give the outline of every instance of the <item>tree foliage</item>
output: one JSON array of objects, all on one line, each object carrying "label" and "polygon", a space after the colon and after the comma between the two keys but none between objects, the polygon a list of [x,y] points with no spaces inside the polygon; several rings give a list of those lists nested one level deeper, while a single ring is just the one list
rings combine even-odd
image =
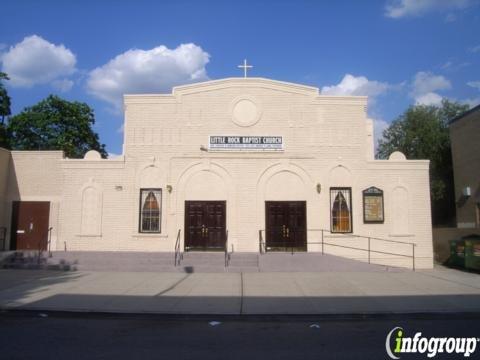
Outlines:
[{"label": "tree foliage", "polygon": [[4,80],[9,80],[8,75],[0,71],[0,147],[8,147],[7,135],[5,125],[5,118],[9,116],[11,113],[10,105],[11,107],[11,101],[7,91],[3,83]]},{"label": "tree foliage", "polygon": [[107,157],[105,146],[99,142],[99,138],[92,128],[95,122],[93,110],[87,104],[78,102],[70,102],[50,94],[48,98],[31,107],[27,107],[20,113],[10,118],[7,128],[10,139],[10,147],[14,150],[63,150],[68,158],[82,158],[85,153],[90,150],[98,150],[103,157]]},{"label": "tree foliage", "polygon": [[383,138],[379,141],[377,156],[385,159],[394,151],[400,151],[410,159],[430,159],[430,190],[432,202],[432,209],[433,223],[437,225],[450,223],[454,217],[455,211],[455,202],[453,182],[453,172],[448,123],[451,119],[468,110],[469,106],[446,100],[439,106],[416,105],[409,108],[395,120],[391,124],[383,133]]},{"label": "tree foliage", "polygon": [[0,111],[1,123],[4,124],[5,117],[11,115],[11,101],[7,91],[3,83],[3,80],[9,80],[9,79],[6,73],[0,72]]}]

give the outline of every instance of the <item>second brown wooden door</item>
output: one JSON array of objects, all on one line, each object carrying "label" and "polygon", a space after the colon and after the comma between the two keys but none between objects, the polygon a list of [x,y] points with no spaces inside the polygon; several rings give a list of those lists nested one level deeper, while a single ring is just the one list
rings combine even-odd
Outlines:
[{"label": "second brown wooden door", "polygon": [[267,250],[274,251],[289,251],[293,250],[300,251],[307,251],[306,236],[307,229],[306,222],[306,201],[266,201],[266,244]]}]

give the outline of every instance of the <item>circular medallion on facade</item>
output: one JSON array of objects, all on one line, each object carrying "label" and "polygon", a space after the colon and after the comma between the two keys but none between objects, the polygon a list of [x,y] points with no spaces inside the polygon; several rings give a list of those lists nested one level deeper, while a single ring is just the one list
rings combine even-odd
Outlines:
[{"label": "circular medallion on facade", "polygon": [[251,126],[258,122],[260,118],[261,112],[260,106],[258,104],[254,99],[249,96],[243,96],[238,98],[233,101],[231,110],[232,114],[232,118],[235,123],[240,126]]}]

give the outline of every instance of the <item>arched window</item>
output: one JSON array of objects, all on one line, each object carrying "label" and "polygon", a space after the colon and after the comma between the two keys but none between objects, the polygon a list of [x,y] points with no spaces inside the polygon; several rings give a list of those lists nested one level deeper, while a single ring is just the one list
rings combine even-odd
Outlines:
[{"label": "arched window", "polygon": [[94,188],[88,187],[83,191],[82,202],[81,232],[83,234],[95,234],[95,227],[96,229],[95,223],[98,217],[96,205],[96,192]]},{"label": "arched window", "polygon": [[81,220],[81,235],[97,236],[101,234],[102,203],[102,199],[100,191],[96,188],[92,186],[89,186],[83,190],[82,197]]},{"label": "arched window", "polygon": [[351,188],[331,188],[330,191],[331,213],[331,232],[344,233],[348,233],[352,232],[352,224],[351,201]]},{"label": "arched window", "polygon": [[409,207],[408,192],[406,188],[399,186],[394,188],[392,192],[392,234],[399,235],[409,235]]},{"label": "arched window", "polygon": [[141,189],[140,219],[140,232],[153,232],[157,233],[161,231],[161,189]]}]

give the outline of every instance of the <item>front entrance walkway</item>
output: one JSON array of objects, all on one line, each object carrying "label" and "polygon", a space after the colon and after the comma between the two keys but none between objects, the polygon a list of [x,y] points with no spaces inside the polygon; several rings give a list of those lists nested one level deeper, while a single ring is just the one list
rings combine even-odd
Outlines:
[{"label": "front entrance walkway", "polygon": [[381,314],[445,312],[480,312],[480,275],[439,267],[433,270],[412,272],[318,272],[226,273],[164,273],[142,272],[96,272],[82,271],[72,272],[17,270],[0,270],[0,308],[5,310],[14,309],[78,311],[137,313],[188,314]]}]

